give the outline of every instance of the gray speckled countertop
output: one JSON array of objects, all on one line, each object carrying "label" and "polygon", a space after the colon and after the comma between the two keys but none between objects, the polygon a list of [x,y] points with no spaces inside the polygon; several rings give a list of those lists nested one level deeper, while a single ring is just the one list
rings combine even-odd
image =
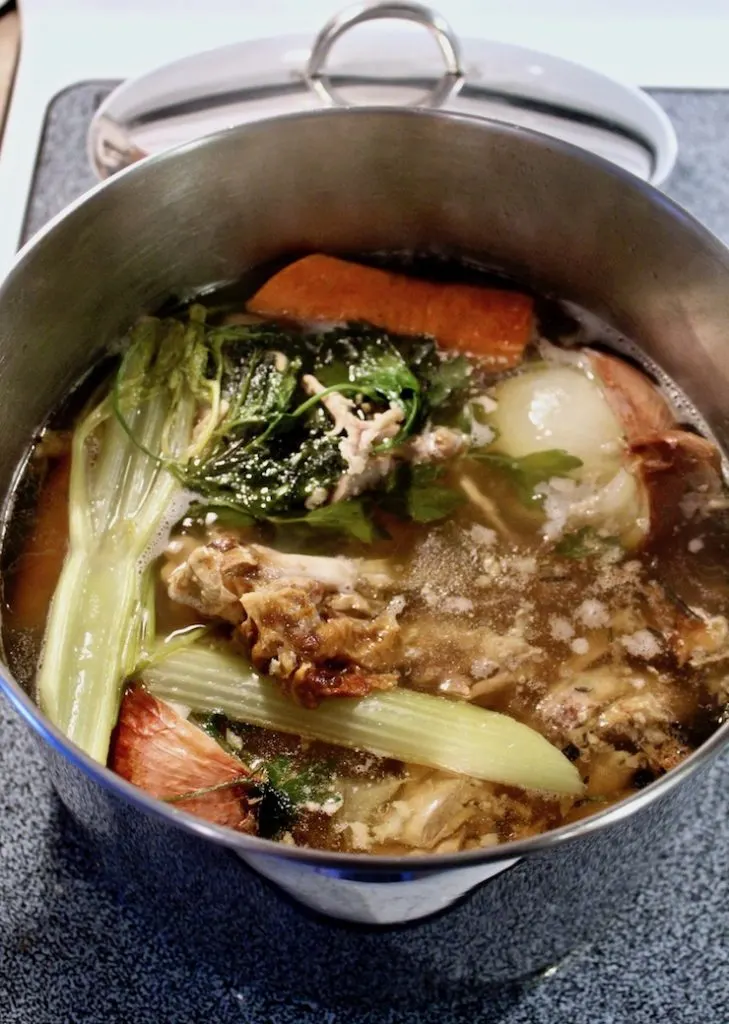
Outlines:
[{"label": "gray speckled countertop", "polygon": [[[454,1024],[484,1020],[502,1024],[551,1024],[555,1021],[601,1024],[638,1024],[663,1020],[688,1024],[727,1024],[729,1017],[729,753],[712,768],[694,814],[678,821],[669,854],[653,865],[651,878],[629,914],[612,920],[591,947],[575,952],[552,977],[527,986],[475,992],[465,988],[462,1001],[391,1009],[375,1005],[340,1008],[327,992],[317,1002],[278,995],[265,987],[265,972],[254,962],[247,973],[203,957],[192,957],[189,942],[182,944],[174,920],[162,919],[145,904],[143,883],[122,898],[105,881],[87,846],[53,794],[36,740],[0,698],[0,1024],[152,1024],[208,1021],[223,1024],[390,1024],[413,1021]],[[678,126],[682,157],[667,190],[729,242],[729,94],[661,92],[657,95]],[[85,130],[94,108],[107,90],[102,83],[67,90],[55,103],[50,113],[27,224],[30,233],[94,182],[83,158]],[[276,897],[271,896],[270,913],[277,913]]]}]

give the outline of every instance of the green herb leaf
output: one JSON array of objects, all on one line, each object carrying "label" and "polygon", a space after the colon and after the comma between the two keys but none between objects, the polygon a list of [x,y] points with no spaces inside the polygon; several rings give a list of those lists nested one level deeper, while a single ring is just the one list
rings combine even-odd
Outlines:
[{"label": "green herb leaf", "polygon": [[291,758],[280,755],[263,764],[256,772],[262,779],[251,795],[259,800],[256,809],[259,835],[265,838],[276,838],[294,825],[303,805],[310,802],[319,804],[337,796],[332,779],[332,766],[324,763],[314,763],[298,767]]},{"label": "green herb leaf", "polygon": [[420,384],[401,354],[386,334],[364,330],[360,336],[351,332],[331,332],[322,338],[314,369],[316,376],[326,387],[337,386],[343,383],[354,385],[373,398],[380,397],[388,401],[403,402],[409,400],[403,393],[410,392],[416,396],[420,390]]},{"label": "green herb leaf", "polygon": [[222,396],[228,408],[215,432],[215,438],[225,453],[231,444],[249,444],[259,435],[274,432],[289,409],[297,386],[302,364],[301,343],[295,346],[291,335],[286,332],[256,325],[215,329],[208,334],[208,342],[214,355],[220,379]]},{"label": "green herb leaf", "polygon": [[541,500],[533,493],[537,485],[553,477],[565,476],[583,464],[580,459],[560,449],[556,449],[537,452],[518,458],[492,451],[475,449],[468,453],[470,457],[508,476],[520,499],[525,505],[538,504]]},{"label": "green herb leaf", "polygon": [[251,773],[243,766],[246,759],[245,752],[231,749],[225,739],[226,730],[229,726],[240,734],[239,723],[229,723],[223,714],[193,715],[194,723],[214,739],[228,752],[241,759],[241,774],[238,778],[165,798],[164,803],[181,804],[223,791],[239,789],[245,794],[256,814],[258,833],[261,837],[275,839],[294,825],[304,804],[311,803],[320,804],[339,797],[334,785],[332,764],[316,762],[298,766],[291,757],[279,755],[257,766]]},{"label": "green herb leaf", "polygon": [[193,503],[181,522],[186,525],[191,524],[206,525],[206,519],[209,514],[214,514],[218,524],[232,528],[246,528],[255,524],[256,520],[251,514],[239,508],[213,504]]},{"label": "green herb leaf", "polygon": [[558,544],[554,548],[555,553],[563,557],[573,559],[580,559],[601,554],[608,547],[621,544],[616,537],[601,537],[591,526],[586,526],[575,531],[565,534]]},{"label": "green herb leaf", "polygon": [[280,755],[265,763],[265,774],[270,784],[288,795],[294,805],[299,805],[306,802],[324,802],[332,793],[332,765],[325,762],[313,762],[300,766],[284,755]]},{"label": "green herb leaf", "polygon": [[462,410],[466,394],[470,387],[473,367],[467,357],[460,355],[443,357],[433,340],[428,338],[397,338],[398,349],[421,384],[421,408],[419,412],[419,422],[423,423],[428,419],[435,423],[453,423]]},{"label": "green herb leaf", "polygon": [[437,409],[451,400],[456,396],[461,396],[469,386],[472,373],[472,365],[462,354],[457,356],[437,361],[437,365],[426,373],[427,389],[427,401],[431,409]]},{"label": "green herb leaf", "polygon": [[344,471],[345,464],[339,451],[339,440],[320,431],[301,428],[284,435],[274,435],[244,451],[232,447],[212,460],[200,459],[187,471],[186,482],[189,488],[205,497],[210,506],[223,505],[258,519],[273,519],[290,511],[302,508],[308,496],[320,486],[329,492]]},{"label": "green herb leaf", "polygon": [[[254,325],[242,327],[212,329],[208,336],[220,381],[221,395],[227,406],[223,419],[214,431],[213,442],[185,471],[185,483],[214,506],[223,505],[258,519],[274,519],[303,509],[310,494],[323,488],[329,493],[347,467],[339,450],[341,438],[331,435],[331,420],[320,404],[320,397],[303,397],[300,382],[302,372],[314,372],[325,386],[349,394],[359,390],[375,404],[396,402],[404,409],[405,421],[398,436],[379,447],[392,447],[409,433],[418,411],[420,384],[387,336],[369,329],[334,332],[315,339],[295,332]],[[359,513],[318,511],[311,518],[302,511],[299,518],[313,526],[327,526],[363,539],[372,539],[372,530],[360,508]]]},{"label": "green herb leaf", "polygon": [[406,496],[406,506],[409,517],[417,523],[426,523],[446,518],[465,502],[465,498],[461,493],[438,482],[443,472],[434,466],[417,466],[412,469],[411,479]]},{"label": "green herb leaf", "polygon": [[301,523],[313,528],[324,529],[350,536],[366,543],[372,543],[382,535],[371,518],[363,500],[354,498],[322,506],[312,510],[302,516],[290,517],[283,517],[273,520],[281,524]]},{"label": "green herb leaf", "polygon": [[395,447],[411,434],[420,406],[421,383],[408,365],[405,359],[386,334],[363,328],[358,334],[350,330],[329,332],[321,340],[314,368],[315,376],[328,388],[354,388],[375,402],[395,403],[403,409],[405,420],[397,436],[379,446],[380,450]]},{"label": "green herb leaf", "polygon": [[[318,397],[303,393],[301,374],[313,372],[326,387],[350,396],[360,392],[376,410],[397,403],[405,415],[397,436],[382,442],[375,450],[395,448],[422,425],[437,406],[442,417],[463,415],[462,391],[469,386],[471,366],[464,356],[441,359],[430,339],[398,339],[397,347],[386,333],[357,325],[315,337],[265,324],[207,327],[203,307],[191,307],[188,323],[149,318],[138,325],[133,343],[119,373],[116,400],[118,420],[145,452],[143,437],[134,437],[140,400],[162,388],[192,397],[202,411],[203,431],[197,430],[193,457],[165,446],[155,460],[164,463],[202,500],[193,517],[212,511],[233,526],[248,526],[257,521],[292,521],[342,533],[370,543],[378,534],[362,501],[326,505],[306,513],[307,498],[323,489],[330,494],[347,467],[340,451],[340,437],[331,435],[331,418]],[[462,499],[432,479],[425,484],[416,474],[408,483],[407,515],[423,523],[448,515]]]}]

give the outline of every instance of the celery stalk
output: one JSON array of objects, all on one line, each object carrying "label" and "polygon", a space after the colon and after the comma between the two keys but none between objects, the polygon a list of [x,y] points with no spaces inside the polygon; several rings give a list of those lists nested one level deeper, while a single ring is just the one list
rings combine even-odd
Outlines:
[{"label": "celery stalk", "polygon": [[577,769],[561,752],[536,731],[504,715],[469,704],[399,688],[357,699],[331,698],[312,711],[301,707],[282,694],[276,684],[259,676],[242,657],[199,646],[189,646],[149,665],[142,673],[143,683],[158,697],[186,705],[198,712],[220,712],[235,720],[425,766],[442,769],[484,780],[562,794],[580,794],[584,788]]},{"label": "celery stalk", "polygon": [[216,408],[215,382],[199,375],[204,334],[202,323],[192,321],[188,328],[159,321],[143,321],[132,334],[130,346],[119,372],[115,392],[89,413],[76,428],[73,441],[69,507],[69,549],[51,605],[38,678],[39,701],[46,714],[72,740],[93,758],[105,763],[124,678],[139,660],[148,614],[148,587],[142,559],[180,484],[166,463],[183,464],[208,438],[194,427],[200,408]]}]

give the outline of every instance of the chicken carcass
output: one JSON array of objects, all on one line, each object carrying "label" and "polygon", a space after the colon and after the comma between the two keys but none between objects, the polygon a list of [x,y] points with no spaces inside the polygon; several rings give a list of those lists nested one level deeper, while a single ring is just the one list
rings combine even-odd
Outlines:
[{"label": "chicken carcass", "polygon": [[400,629],[397,619],[402,601],[387,602],[385,592],[393,582],[378,564],[340,557],[322,557],[282,553],[258,544],[242,544],[232,535],[223,535],[195,549],[166,578],[171,600],[190,605],[206,617],[223,619],[237,627],[237,636],[249,650],[254,666],[279,680],[283,689],[303,705],[314,707],[322,697],[343,696],[361,697],[373,690],[395,686],[402,660]]}]

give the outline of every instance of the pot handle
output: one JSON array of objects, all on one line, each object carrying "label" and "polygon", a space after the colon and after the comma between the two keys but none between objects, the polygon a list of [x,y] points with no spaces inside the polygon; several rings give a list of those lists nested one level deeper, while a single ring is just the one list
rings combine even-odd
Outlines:
[{"label": "pot handle", "polygon": [[446,20],[433,9],[412,0],[378,0],[356,4],[334,15],[323,27],[314,41],[304,73],[306,80],[312,89],[327,103],[340,106],[347,104],[335,94],[324,66],[335,43],[350,29],[365,22],[386,19],[393,19],[413,22],[424,27],[433,35],[443,57],[445,72],[431,93],[419,105],[438,107],[460,86],[464,78],[459,40]]}]

